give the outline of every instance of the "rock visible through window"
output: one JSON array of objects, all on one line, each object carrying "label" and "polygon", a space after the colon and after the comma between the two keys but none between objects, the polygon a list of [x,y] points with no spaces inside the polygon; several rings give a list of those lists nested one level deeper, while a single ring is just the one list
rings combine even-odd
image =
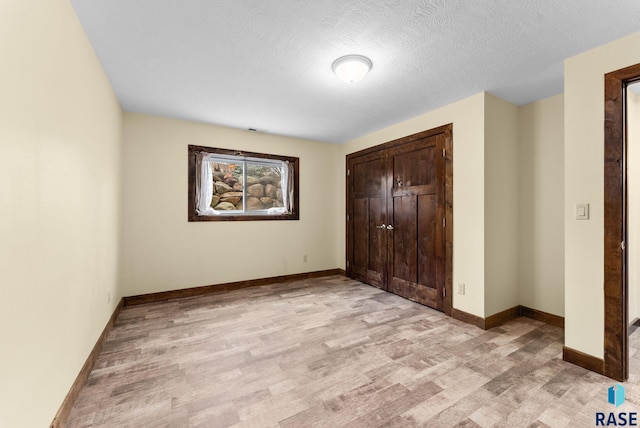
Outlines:
[{"label": "rock visible through window", "polygon": [[293,157],[244,152],[198,146],[189,146],[189,221],[246,220],[289,219],[298,219],[298,172],[299,158]]}]

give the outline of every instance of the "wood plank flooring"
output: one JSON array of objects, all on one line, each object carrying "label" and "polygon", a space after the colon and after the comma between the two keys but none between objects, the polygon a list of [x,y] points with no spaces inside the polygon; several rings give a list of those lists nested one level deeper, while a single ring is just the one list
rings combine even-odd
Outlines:
[{"label": "wood plank flooring", "polygon": [[[71,413],[67,427],[425,427],[595,427],[595,412],[616,411],[607,401],[607,390],[615,382],[561,360],[562,329],[522,317],[487,331],[459,322],[431,309],[339,275],[125,308],[121,313],[88,380]],[[640,404],[640,331],[631,338],[632,371],[630,382],[625,383],[627,401],[617,411],[639,411]]]}]

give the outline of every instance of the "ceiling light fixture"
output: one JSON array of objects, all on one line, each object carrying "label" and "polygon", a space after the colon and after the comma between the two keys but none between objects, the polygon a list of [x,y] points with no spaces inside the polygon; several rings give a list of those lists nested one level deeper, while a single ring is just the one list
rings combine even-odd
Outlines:
[{"label": "ceiling light fixture", "polygon": [[369,72],[372,67],[372,63],[369,58],[359,55],[347,55],[336,59],[333,63],[332,68],[336,75],[342,80],[347,83],[354,83],[360,81]]}]

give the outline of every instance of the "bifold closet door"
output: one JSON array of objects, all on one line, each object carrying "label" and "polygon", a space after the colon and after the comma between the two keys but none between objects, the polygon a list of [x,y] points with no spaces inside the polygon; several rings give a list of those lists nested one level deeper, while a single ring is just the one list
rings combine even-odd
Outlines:
[{"label": "bifold closet door", "polygon": [[348,223],[350,241],[348,258],[351,262],[350,271],[352,277],[382,289],[386,289],[387,271],[387,244],[386,215],[387,205],[386,160],[383,152],[350,159],[348,164],[349,174],[350,197],[348,210],[351,214]]},{"label": "bifold closet door", "polygon": [[388,291],[437,309],[443,310],[443,280],[444,240],[442,223],[444,218],[444,159],[443,154],[444,134],[439,134],[390,149],[388,165],[391,185],[387,209],[392,229],[388,235]]}]

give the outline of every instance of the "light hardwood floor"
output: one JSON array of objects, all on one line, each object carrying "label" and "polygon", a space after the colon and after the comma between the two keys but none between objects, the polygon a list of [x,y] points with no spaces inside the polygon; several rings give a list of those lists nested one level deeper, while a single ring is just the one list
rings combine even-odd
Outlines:
[{"label": "light hardwood floor", "polygon": [[[487,331],[457,321],[431,309],[338,275],[321,278],[125,308],[121,313],[83,390],[74,405],[67,427],[368,427],[493,427],[595,427],[595,413],[616,411],[607,401],[607,389],[616,382],[561,360],[562,329],[522,317]],[[640,331],[632,335],[632,370],[630,382],[625,383],[627,401],[617,411],[639,411],[640,405]]]}]

